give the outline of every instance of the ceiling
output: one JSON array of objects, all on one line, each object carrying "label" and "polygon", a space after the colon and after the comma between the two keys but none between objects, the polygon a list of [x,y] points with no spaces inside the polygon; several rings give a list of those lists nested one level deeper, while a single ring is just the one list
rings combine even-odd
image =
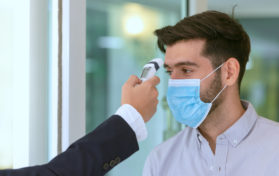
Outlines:
[{"label": "ceiling", "polygon": [[208,9],[211,10],[216,10],[224,12],[231,14],[233,6],[236,5],[235,14],[236,16],[245,17],[256,17],[254,18],[263,17],[279,17],[279,0],[208,0]]},{"label": "ceiling", "polygon": [[[279,17],[279,0],[207,0],[209,10],[216,10],[224,12],[225,12],[231,15],[233,6],[236,5],[235,14],[236,16],[247,17]],[[108,3],[112,4],[112,3],[116,4],[128,2],[133,2],[138,3],[152,7],[157,8],[164,8],[170,10],[180,11],[181,7],[180,8],[182,0],[100,0],[87,0],[88,3],[92,2],[97,3]],[[192,0],[195,1],[197,0]]]}]

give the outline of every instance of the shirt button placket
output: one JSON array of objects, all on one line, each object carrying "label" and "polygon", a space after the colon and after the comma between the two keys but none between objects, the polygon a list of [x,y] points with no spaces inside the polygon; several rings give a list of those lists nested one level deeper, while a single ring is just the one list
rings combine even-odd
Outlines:
[{"label": "shirt button placket", "polygon": [[228,140],[224,137],[226,136],[221,136],[218,140],[216,144],[216,149],[215,156],[217,167],[216,166],[216,171],[218,176],[225,176],[225,169],[227,158],[228,149],[229,145]]},{"label": "shirt button placket", "polygon": [[218,176],[218,169],[217,171],[216,166],[212,165],[210,167],[209,165],[210,175],[213,176]]}]

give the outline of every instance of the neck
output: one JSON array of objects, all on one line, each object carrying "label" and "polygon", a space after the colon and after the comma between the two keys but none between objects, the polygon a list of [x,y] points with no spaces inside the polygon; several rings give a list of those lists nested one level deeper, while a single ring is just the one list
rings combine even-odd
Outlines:
[{"label": "neck", "polygon": [[234,99],[232,95],[220,103],[206,118],[199,128],[200,133],[206,138],[209,143],[210,146],[213,153],[215,154],[216,142],[216,138],[225,131],[229,128],[242,116],[245,111],[241,103],[239,96],[233,96],[235,97]]}]

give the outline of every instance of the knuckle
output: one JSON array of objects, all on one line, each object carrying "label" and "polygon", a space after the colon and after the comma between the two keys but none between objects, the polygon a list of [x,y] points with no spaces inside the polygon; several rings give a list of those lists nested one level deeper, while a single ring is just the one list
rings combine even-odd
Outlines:
[{"label": "knuckle", "polygon": [[130,87],[129,84],[125,83],[122,87],[122,91],[127,91],[129,88]]},{"label": "knuckle", "polygon": [[159,102],[156,98],[155,100],[152,101],[153,107],[154,108],[156,108]]},{"label": "knuckle", "polygon": [[131,75],[130,78],[131,79],[136,79],[136,76],[135,75]]},{"label": "knuckle", "polygon": [[127,84],[125,83],[124,85],[123,83],[122,90],[126,88]]},{"label": "knuckle", "polygon": [[160,78],[156,76],[155,76],[154,80],[155,78],[155,83],[158,84],[160,83]]},{"label": "knuckle", "polygon": [[157,90],[156,89],[154,93],[155,97],[158,97],[159,94]]},{"label": "knuckle", "polygon": [[151,85],[148,81],[148,83],[146,83],[146,87],[147,89],[151,89],[152,87],[152,83]]},{"label": "knuckle", "polygon": [[160,82],[160,78],[157,76],[155,77],[157,82]]},{"label": "knuckle", "polygon": [[158,92],[157,88],[154,88],[156,93],[159,94],[159,90]]},{"label": "knuckle", "polygon": [[157,97],[159,94],[158,90],[154,87],[153,90],[153,94]]}]

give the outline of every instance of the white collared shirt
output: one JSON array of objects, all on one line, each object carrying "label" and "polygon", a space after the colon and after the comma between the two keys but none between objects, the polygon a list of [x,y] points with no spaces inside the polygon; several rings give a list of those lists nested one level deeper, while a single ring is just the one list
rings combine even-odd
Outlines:
[{"label": "white collared shirt", "polygon": [[263,118],[258,116],[251,104],[247,102],[242,102],[247,109],[241,118],[222,134],[217,137],[215,155],[213,153],[206,139],[200,134],[198,130],[188,127],[170,139],[156,147],[150,154],[147,159],[144,167],[143,176],[279,176],[279,123]]},{"label": "white collared shirt", "polygon": [[142,141],[147,138],[147,131],[146,126],[142,117],[140,113],[132,106],[128,104],[124,104],[116,111],[115,115],[118,115],[122,117],[129,125],[133,130],[135,132],[136,136],[138,142]]}]

